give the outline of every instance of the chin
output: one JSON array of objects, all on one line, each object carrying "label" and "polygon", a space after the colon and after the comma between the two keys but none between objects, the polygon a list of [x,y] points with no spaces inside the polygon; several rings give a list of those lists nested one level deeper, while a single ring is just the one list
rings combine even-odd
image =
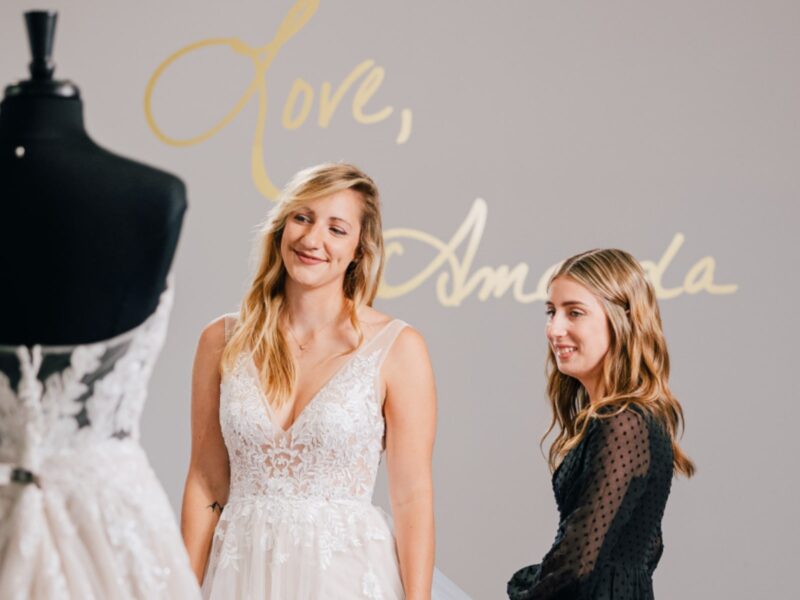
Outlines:
[{"label": "chin", "polygon": [[293,277],[290,273],[290,278],[297,284],[303,287],[312,288],[320,286],[322,282],[316,278],[304,277]]},{"label": "chin", "polygon": [[580,379],[581,372],[567,365],[561,365],[557,364],[557,368],[561,374],[571,377],[575,379]]},{"label": "chin", "polygon": [[561,368],[559,367],[558,369],[561,374],[567,376],[577,379],[576,374],[570,370],[568,369]]},{"label": "chin", "polygon": [[300,286],[307,288],[315,288],[324,286],[330,282],[330,278],[322,277],[306,272],[295,273],[291,271],[287,270],[287,274],[290,279]]}]

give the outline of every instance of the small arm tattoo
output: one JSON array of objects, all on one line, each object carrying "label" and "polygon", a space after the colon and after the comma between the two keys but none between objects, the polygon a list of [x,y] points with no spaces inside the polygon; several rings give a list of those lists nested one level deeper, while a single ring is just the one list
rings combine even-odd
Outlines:
[{"label": "small arm tattoo", "polygon": [[219,503],[220,502],[214,501],[213,503],[207,506],[207,508],[211,509],[212,512],[218,512],[221,514],[223,510],[224,506]]}]

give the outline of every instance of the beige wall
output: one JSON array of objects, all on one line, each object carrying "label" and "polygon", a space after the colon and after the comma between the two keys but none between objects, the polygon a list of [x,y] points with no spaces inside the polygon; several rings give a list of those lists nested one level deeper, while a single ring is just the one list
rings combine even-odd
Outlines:
[{"label": "beige wall", "polygon": [[[439,567],[475,598],[500,599],[508,576],[521,565],[538,561],[552,542],[557,519],[547,470],[537,444],[549,418],[543,398],[544,314],[539,279],[560,258],[590,247],[618,245],[646,261],[658,285],[673,364],[673,384],[689,421],[684,446],[700,467],[696,480],[676,482],[664,522],[666,552],[655,578],[658,598],[782,598],[798,558],[797,406],[793,383],[797,331],[794,233],[800,177],[798,4],[787,2],[421,2],[324,1],[281,47],[269,65],[253,66],[258,48],[272,41],[292,1],[104,3],[74,0],[50,4],[61,11],[56,43],[57,73],[82,87],[89,133],[109,149],[177,173],[187,182],[191,201],[175,266],[177,295],[169,338],[153,379],[143,426],[145,448],[177,509],[188,454],[189,374],[196,337],[206,321],[235,308],[246,284],[252,231],[271,205],[271,192],[301,166],[345,158],[372,173],[383,191],[388,242],[397,252],[390,258],[381,309],[411,322],[425,334],[433,354],[441,402],[436,468]],[[5,83],[22,77],[29,59],[20,16],[28,2],[13,1],[0,4],[0,78]],[[175,145],[209,130],[252,85],[255,93],[227,126],[197,144]],[[230,38],[225,44],[202,46],[169,65],[148,92],[148,83],[163,61],[182,48],[210,38]],[[145,98],[149,99],[154,122],[146,121]],[[383,479],[377,500],[387,503]]]}]

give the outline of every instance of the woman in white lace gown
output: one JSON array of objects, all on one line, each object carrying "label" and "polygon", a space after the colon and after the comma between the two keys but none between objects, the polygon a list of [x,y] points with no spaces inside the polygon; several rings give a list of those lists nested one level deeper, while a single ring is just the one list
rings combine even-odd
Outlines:
[{"label": "woman in white lace gown", "polygon": [[139,443],[139,421],[152,368],[164,340],[172,298],[172,285],[162,294],[156,311],[143,324],[124,334],[101,342],[66,346],[0,346],[0,600],[158,600],[181,600],[201,597],[167,499]]},{"label": "woman in white lace gown", "polygon": [[[182,527],[191,562],[203,586],[204,598],[296,600],[369,598],[386,600],[430,598],[434,553],[434,536],[431,459],[435,427],[435,396],[433,376],[425,344],[418,332],[372,308],[384,260],[378,193],[372,180],[350,164],[326,164],[299,172],[287,186],[263,230],[260,264],[238,316],[221,317],[206,328],[199,341],[193,379],[192,456],[183,500]],[[386,516],[371,500],[381,454],[385,447],[395,534]]]}]

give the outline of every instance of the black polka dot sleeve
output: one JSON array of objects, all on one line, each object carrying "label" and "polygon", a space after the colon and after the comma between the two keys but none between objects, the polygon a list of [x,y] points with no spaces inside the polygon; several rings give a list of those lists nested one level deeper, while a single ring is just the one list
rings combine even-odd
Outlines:
[{"label": "black polka dot sleeve", "polygon": [[[581,443],[569,453],[555,473],[553,482],[561,518],[555,542],[540,564],[520,570],[508,584],[508,594],[514,600],[592,599],[598,584],[610,585],[607,565],[628,560],[630,545],[647,549],[652,543],[646,539],[655,534],[660,545],[660,522],[664,503],[657,498],[655,514],[641,524],[633,517],[644,508],[643,517],[650,513],[642,504],[651,471],[651,433],[647,418],[635,410],[629,409],[615,416],[595,419]],[[630,597],[624,594],[612,594],[602,598]],[[646,550],[632,560],[641,562]],[[626,571],[619,577],[629,577]]]}]

